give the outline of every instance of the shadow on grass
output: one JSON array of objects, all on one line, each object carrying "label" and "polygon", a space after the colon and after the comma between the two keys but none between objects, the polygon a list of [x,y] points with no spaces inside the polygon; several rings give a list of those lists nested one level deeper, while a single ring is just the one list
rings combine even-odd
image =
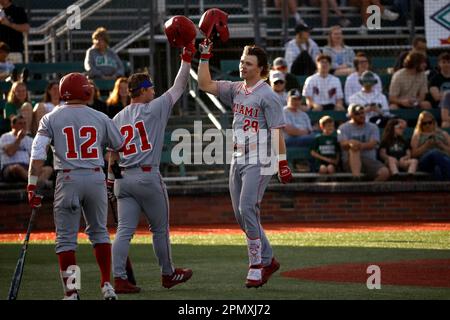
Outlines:
[{"label": "shadow on grass", "polygon": [[[119,299],[167,299],[171,300],[186,299],[230,300],[243,299],[372,299],[449,299],[450,289],[397,286],[383,286],[381,290],[368,290],[365,283],[358,284],[326,283],[298,280],[282,277],[278,273],[273,276],[267,285],[259,289],[244,289],[244,281],[247,271],[246,247],[231,245],[197,245],[175,244],[171,248],[176,266],[193,268],[194,273],[193,278],[188,282],[168,290],[161,287],[159,269],[150,244],[132,244],[130,254],[138,283],[143,289],[142,293],[135,295],[121,295]],[[275,255],[281,263],[281,272],[306,267],[330,264],[360,262],[377,263],[375,262],[423,259],[439,259],[450,258],[450,250],[368,248],[346,247],[318,247],[274,246]],[[18,299],[62,299],[62,290],[58,270],[57,258],[54,252],[54,244],[30,244]],[[81,299],[101,299],[99,284],[100,274],[97,267],[91,246],[87,244],[80,244],[77,253],[77,262],[81,269]],[[0,248],[0,299],[6,298],[12,275],[18,256],[20,245],[2,244]]]}]

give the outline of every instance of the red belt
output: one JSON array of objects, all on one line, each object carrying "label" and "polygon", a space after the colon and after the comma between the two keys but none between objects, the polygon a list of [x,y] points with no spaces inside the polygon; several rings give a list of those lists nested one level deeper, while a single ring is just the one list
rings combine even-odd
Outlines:
[{"label": "red belt", "polygon": [[72,171],[83,169],[92,170],[96,172],[98,172],[102,169],[98,168],[80,168],[76,169],[63,169],[62,172],[67,173],[71,172]]}]

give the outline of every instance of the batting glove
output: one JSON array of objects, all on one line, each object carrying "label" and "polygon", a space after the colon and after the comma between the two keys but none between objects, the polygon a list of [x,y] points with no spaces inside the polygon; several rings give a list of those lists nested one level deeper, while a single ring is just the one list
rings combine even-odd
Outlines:
[{"label": "batting glove", "polygon": [[188,63],[191,63],[192,59],[194,56],[196,52],[196,49],[194,44],[189,44],[188,46],[183,48],[183,52],[181,56],[182,60]]},{"label": "batting glove", "polygon": [[43,196],[39,195],[36,194],[37,185],[37,177],[35,176],[29,176],[29,181],[27,187],[28,202],[31,208],[36,208],[41,207],[42,200]]},{"label": "batting glove", "polygon": [[293,178],[292,175],[290,168],[289,168],[287,160],[281,160],[280,162],[279,160],[278,166],[279,170],[278,171],[278,177],[280,182],[284,184],[289,183],[292,179]]},{"label": "batting glove", "polygon": [[205,39],[200,43],[199,48],[199,50],[201,54],[200,57],[201,60],[208,60],[214,55],[210,52],[212,52],[212,48],[213,44],[211,40],[207,39]]},{"label": "batting glove", "polygon": [[114,192],[114,180],[107,179],[106,181],[107,189],[107,196],[110,201],[115,201],[116,199]]}]

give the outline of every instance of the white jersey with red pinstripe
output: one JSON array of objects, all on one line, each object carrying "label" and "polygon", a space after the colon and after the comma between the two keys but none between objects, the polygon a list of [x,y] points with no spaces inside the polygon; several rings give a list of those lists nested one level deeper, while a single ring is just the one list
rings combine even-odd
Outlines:
[{"label": "white jersey with red pinstripe", "polygon": [[[233,143],[238,144],[257,145],[261,146],[270,143],[271,135],[270,129],[284,128],[283,106],[278,96],[266,82],[261,80],[251,88],[248,88],[243,81],[236,82],[226,81],[217,81],[219,99],[224,103],[232,107],[234,117],[232,126],[233,132]],[[266,131],[268,135],[260,134],[261,131]],[[247,137],[248,141],[244,141]]]}]

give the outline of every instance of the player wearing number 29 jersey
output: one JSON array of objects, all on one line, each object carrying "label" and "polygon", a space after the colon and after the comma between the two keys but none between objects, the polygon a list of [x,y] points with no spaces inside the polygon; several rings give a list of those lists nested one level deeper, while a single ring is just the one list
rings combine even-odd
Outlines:
[{"label": "player wearing number 29 jersey", "polygon": [[[256,46],[245,46],[241,57],[239,69],[242,82],[217,81],[212,80],[209,68],[209,60],[211,56],[212,42],[206,38],[200,45],[201,57],[198,71],[199,89],[217,96],[226,104],[231,105],[234,114],[233,123],[233,138],[235,151],[231,164],[229,179],[229,186],[233,209],[238,223],[246,235],[249,261],[249,268],[245,285],[249,288],[259,287],[265,284],[274,272],[278,270],[280,265],[274,257],[272,248],[261,224],[260,215],[261,202],[266,188],[271,178],[272,173],[267,174],[263,167],[263,163],[252,163],[238,160],[251,158],[252,151],[271,141],[257,136],[263,131],[270,129],[270,133],[278,143],[270,146],[278,157],[278,175],[281,182],[286,184],[293,177],[287,163],[285,142],[280,130],[284,125],[281,102],[275,94],[264,81],[268,71],[267,54],[260,48]],[[246,132],[253,132],[246,143]]]},{"label": "player wearing number 29 jersey", "polygon": [[86,106],[92,89],[85,76],[78,73],[71,73],[62,78],[60,84],[60,94],[65,104],[56,108],[41,119],[36,137],[33,141],[29,177],[29,183],[27,188],[29,201],[32,207],[40,207],[40,198],[36,193],[35,180],[46,158],[47,148],[51,143],[54,156],[54,167],[57,173],[54,201],[54,218],[56,229],[56,247],[65,294],[65,299],[75,299],[79,298],[76,286],[72,288],[71,271],[76,262],[75,253],[77,246],[77,235],[79,231],[81,214],[86,220],[86,232],[94,248],[95,256],[101,272],[101,286],[103,297],[108,300],[116,299],[117,297],[110,283],[111,263],[111,247],[109,235],[107,228],[107,193],[104,174],[102,169],[104,165],[103,152],[106,147],[116,150],[122,149],[124,141],[120,133],[111,120],[105,115]]}]

